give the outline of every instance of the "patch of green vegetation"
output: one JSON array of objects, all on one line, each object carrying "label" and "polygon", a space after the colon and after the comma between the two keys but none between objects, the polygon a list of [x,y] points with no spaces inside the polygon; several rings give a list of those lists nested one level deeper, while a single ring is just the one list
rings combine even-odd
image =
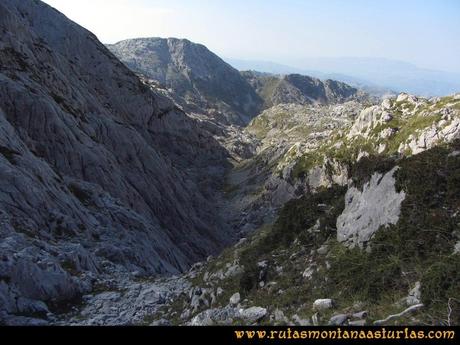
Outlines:
[{"label": "patch of green vegetation", "polygon": [[265,138],[269,130],[269,122],[265,115],[263,114],[257,117],[249,124],[247,128],[249,132],[253,133],[256,137],[256,138],[261,139]]},{"label": "patch of green vegetation", "polygon": [[51,93],[51,96],[56,103],[57,104],[61,107],[61,109],[70,114],[76,117],[80,117],[82,120],[87,121],[86,117],[79,111],[78,111],[71,106],[64,96],[56,94],[57,93]]},{"label": "patch of green vegetation", "polygon": [[[341,297],[347,299],[353,295],[358,295],[360,299],[378,304],[385,291],[393,291],[397,295],[404,295],[415,281],[422,281],[422,302],[429,308],[424,316],[425,322],[434,323],[444,319],[448,298],[459,298],[460,286],[460,255],[452,255],[454,246],[457,240],[454,234],[459,228],[460,218],[458,214],[460,207],[460,158],[449,156],[450,149],[438,147],[398,162],[400,168],[396,173],[397,189],[405,191],[406,197],[402,205],[400,218],[397,224],[377,232],[370,244],[373,251],[369,252],[358,249],[347,249],[337,243],[333,248],[330,263],[330,268],[327,273],[328,280],[324,287],[326,293],[332,294],[341,290]],[[453,146],[459,149],[460,145],[457,141]]]},{"label": "patch of green vegetation", "polygon": [[407,100],[403,100],[405,101],[399,101],[394,102],[393,106],[393,110],[397,110],[400,111],[404,110],[405,111],[412,112],[415,110],[416,104],[409,101]]},{"label": "patch of green vegetation", "polygon": [[107,282],[101,281],[96,281],[93,285],[91,292],[94,295],[105,292],[118,292],[122,293],[126,291],[127,290],[122,289],[115,285],[113,285]]},{"label": "patch of green vegetation", "polygon": [[[455,254],[453,255],[447,255],[440,258],[429,267],[426,270],[423,274],[422,285],[423,283],[422,295],[422,299],[427,306],[434,306],[439,305],[441,309],[445,308],[446,302],[449,298],[459,298],[460,276],[460,254]],[[460,324],[460,314],[453,315],[456,319],[454,324]]]},{"label": "patch of green vegetation", "polygon": [[[402,204],[400,217],[397,224],[379,230],[370,241],[370,251],[354,248],[350,249],[337,242],[335,238],[336,219],[343,210],[345,188],[335,186],[287,203],[282,209],[274,225],[265,229],[240,250],[240,262],[246,268],[239,278],[239,285],[233,284],[231,291],[240,291],[252,304],[297,313],[299,306],[307,305],[306,316],[311,315],[310,305],[314,299],[328,297],[336,300],[342,313],[353,309],[353,304],[358,301],[371,312],[371,320],[381,319],[391,314],[400,312],[405,306],[398,303],[419,280],[422,286],[422,298],[425,308],[417,314],[415,321],[407,317],[392,322],[392,324],[410,324],[414,322],[431,324],[446,323],[447,302],[460,300],[460,254],[452,255],[460,222],[460,157],[449,155],[452,150],[460,150],[460,141],[448,146],[440,146],[408,158],[398,158],[374,156],[364,158],[350,167],[355,185],[362,186],[374,172],[385,173],[396,164],[401,168],[395,173],[397,191],[405,190],[406,197]],[[306,281],[301,274],[311,249],[316,249],[326,243],[329,252],[325,257],[315,254],[314,261],[318,269],[311,280]],[[278,282],[273,288],[261,288],[257,285],[260,269],[256,263],[266,259],[269,268],[266,281]],[[450,318],[452,324],[460,323],[459,305],[454,305]],[[274,268],[278,265],[284,266],[281,273]],[[318,223],[317,231],[307,231]],[[327,320],[329,314],[325,313],[322,320]],[[300,253],[297,259],[294,253]]]},{"label": "patch of green vegetation", "polygon": [[309,170],[315,167],[323,164],[325,157],[320,153],[316,151],[312,151],[303,155],[297,159],[291,173],[291,178],[297,179],[306,176]]},{"label": "patch of green vegetation", "polygon": [[377,139],[381,132],[386,129],[389,128],[394,128],[399,130],[399,128],[403,127],[405,124],[404,120],[403,120],[398,116],[394,116],[392,120],[391,121],[377,124],[370,132],[370,136],[373,138]]},{"label": "patch of green vegetation", "polygon": [[330,157],[344,164],[351,165],[355,162],[360,152],[364,152],[373,153],[375,149],[371,141],[361,137],[357,137],[351,140],[343,139],[342,144],[338,147],[334,145],[328,147],[325,154]]},{"label": "patch of green vegetation", "polygon": [[372,301],[378,304],[384,291],[402,290],[406,291],[408,287],[406,282],[400,279],[401,273],[401,265],[400,258],[385,247],[377,245],[379,252],[374,251],[370,253],[359,248],[348,249],[335,241],[332,241],[331,249],[329,259],[330,265],[330,269],[325,273],[328,278],[323,287],[324,294],[328,296],[335,296],[341,299],[351,299],[350,297],[356,298],[361,301]]},{"label": "patch of green vegetation", "polygon": [[397,152],[399,147],[402,143],[406,142],[410,136],[418,131],[430,127],[434,123],[441,120],[442,115],[438,114],[434,114],[429,116],[414,116],[410,118],[404,123],[399,126],[399,129],[395,135],[390,138],[387,142],[388,145],[385,153],[389,154]]},{"label": "patch of green vegetation", "polygon": [[[367,152],[371,154],[375,151],[374,145],[368,140],[362,137],[357,137],[351,140],[342,137],[338,137],[322,145],[316,150],[308,152],[297,159],[296,164],[295,164],[291,173],[291,178],[295,179],[305,177],[312,168],[323,165],[326,159],[335,161],[347,167],[352,166],[356,160],[360,152]],[[332,170],[331,173],[335,173]]]},{"label": "patch of green vegetation", "polygon": [[[291,201],[286,204],[281,211],[277,220],[274,225],[272,230],[265,240],[269,243],[273,243],[277,246],[282,246],[287,247],[297,238],[303,244],[315,247],[321,244],[335,232],[335,222],[337,217],[342,213],[344,206],[344,195],[346,191],[346,187],[334,185],[332,188],[323,188],[313,195],[309,195]],[[312,232],[306,231],[318,222],[319,220],[319,226],[318,230]]]},{"label": "patch of green vegetation", "polygon": [[239,186],[235,184],[225,183],[222,188],[223,192],[226,194],[231,194],[239,190],[240,186]]},{"label": "patch of green vegetation", "polygon": [[259,90],[258,91],[259,94],[264,101],[266,107],[272,106],[273,105],[272,100],[275,90],[276,90],[280,83],[279,79],[275,77],[269,77],[265,78],[263,87]]},{"label": "patch of green vegetation", "polygon": [[68,314],[73,312],[77,309],[81,309],[83,306],[83,300],[82,295],[78,295],[72,299],[63,301],[61,300],[55,300],[47,301],[47,305],[49,309],[53,314],[60,315]]},{"label": "patch of green vegetation", "polygon": [[[166,307],[161,310],[164,312],[168,312],[168,320],[172,326],[179,326],[182,322],[181,318],[181,314],[187,306],[187,302],[183,295],[181,297],[174,299],[174,301]],[[146,314],[139,326],[147,326],[151,325],[155,321],[162,317],[160,313],[153,314]]]},{"label": "patch of green vegetation", "polygon": [[460,100],[456,100],[453,96],[444,96],[446,97],[442,97],[435,105],[435,109],[439,110],[446,107],[447,106],[452,104],[457,105],[459,105],[460,104]]},{"label": "patch of green vegetation", "polygon": [[20,52],[11,47],[6,47],[1,49],[0,50],[0,55],[2,60],[2,64],[1,69],[6,69],[6,66],[12,66],[12,69],[16,69],[19,71],[25,71],[30,68],[27,55]]},{"label": "patch of green vegetation", "polygon": [[381,155],[373,155],[361,158],[357,163],[350,165],[349,172],[354,185],[359,189],[362,189],[363,185],[368,182],[373,174],[376,173],[384,174],[389,171],[393,168],[396,162],[394,158]]},{"label": "patch of green vegetation", "polygon": [[[431,126],[442,119],[442,114],[436,113],[426,116],[420,115],[421,110],[417,111],[417,114],[406,119],[402,118],[401,112],[393,111],[394,118],[387,123],[378,124],[370,131],[368,139],[358,136],[352,139],[348,139],[343,137],[338,137],[327,144],[323,144],[315,153],[316,156],[328,157],[352,167],[360,152],[366,152],[374,155],[379,144],[385,144],[386,147],[381,156],[389,156],[397,154],[401,144],[406,142],[412,134],[414,134]],[[298,177],[305,173],[321,160],[317,158],[313,161],[310,158],[305,160],[310,164],[303,164],[300,162],[292,177]],[[383,140],[378,137],[381,132],[387,128],[395,128],[395,134]]]},{"label": "patch of green vegetation", "polygon": [[[262,260],[271,260],[270,252],[279,249],[285,249],[289,247],[296,238],[304,245],[311,247],[317,247],[326,241],[329,237],[334,236],[336,219],[343,209],[344,205],[344,201],[345,187],[335,186],[334,187],[320,191],[316,194],[303,197],[289,202],[283,207],[277,220],[273,226],[251,246],[242,251],[240,257],[240,261],[244,266],[244,272],[241,278],[240,285],[241,291],[248,292],[257,287],[259,269],[256,264]],[[318,222],[317,229],[310,229]]]},{"label": "patch of green vegetation", "polygon": [[280,110],[274,113],[275,110],[270,110],[263,113],[257,117],[251,122],[247,128],[249,132],[253,133],[258,139],[262,139],[266,138],[268,134],[273,128],[278,128],[281,132],[283,129],[287,132],[297,133],[298,135],[305,136],[310,133],[310,129],[305,126],[301,126],[295,121],[293,121],[292,117],[288,112]]}]

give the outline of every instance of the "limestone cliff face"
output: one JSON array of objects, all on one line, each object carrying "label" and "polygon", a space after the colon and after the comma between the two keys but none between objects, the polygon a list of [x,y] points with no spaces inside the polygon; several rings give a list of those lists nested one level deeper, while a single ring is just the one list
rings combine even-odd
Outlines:
[{"label": "limestone cliff face", "polygon": [[[177,272],[210,253],[219,250],[229,239],[217,216],[210,194],[225,168],[226,152],[192,120],[167,99],[154,93],[146,86],[90,33],[42,2],[29,0],[5,0],[0,3],[0,254],[0,312],[23,313],[38,306],[30,301],[56,301],[72,298],[88,289],[104,268],[116,264],[139,274]],[[27,302],[19,305],[16,301],[23,297]],[[194,163],[193,168],[186,169],[190,162]]]},{"label": "limestone cliff face", "polygon": [[261,100],[244,78],[236,70],[210,51],[205,46],[185,40],[170,38],[166,39],[158,38],[143,38],[126,40],[107,47],[131,69],[157,81],[171,90],[178,96],[184,99],[183,106],[192,110],[213,108],[224,113],[225,119],[231,124],[245,125],[260,111]]},{"label": "limestone cliff face", "polygon": [[354,187],[350,187],[345,196],[345,207],[344,211],[337,219],[337,240],[350,247],[358,246],[362,248],[365,247],[374,234],[383,226],[397,223],[399,219],[401,204],[405,197],[404,191],[396,192],[395,187],[395,180],[393,176],[397,168],[397,166],[383,176],[381,174],[375,173],[367,184],[363,185],[363,190],[361,191]]}]

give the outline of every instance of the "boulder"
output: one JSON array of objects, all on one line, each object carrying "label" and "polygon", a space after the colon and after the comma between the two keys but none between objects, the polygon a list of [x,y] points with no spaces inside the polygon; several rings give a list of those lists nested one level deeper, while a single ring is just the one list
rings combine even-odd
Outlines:
[{"label": "boulder", "polygon": [[288,321],[288,320],[283,311],[279,309],[276,309],[273,314],[272,317],[274,321],[280,323],[278,322],[287,323]]},{"label": "boulder", "polygon": [[238,291],[237,293],[233,294],[230,298],[229,300],[230,304],[234,306],[238,305],[238,303],[239,303],[241,299],[240,294]]},{"label": "boulder", "polygon": [[349,316],[350,315],[344,314],[339,314],[331,317],[329,321],[329,325],[340,326],[348,324]]},{"label": "boulder", "polygon": [[297,325],[302,326],[310,326],[310,324],[309,320],[301,318],[299,315],[295,314],[292,317],[293,322]]},{"label": "boulder", "polygon": [[363,320],[353,320],[348,322],[348,325],[351,326],[365,326],[367,322],[365,319],[361,319]]},{"label": "boulder", "polygon": [[249,323],[254,323],[260,320],[265,317],[267,313],[267,309],[266,308],[258,307],[251,307],[249,308],[240,310],[240,315],[242,319]]},{"label": "boulder", "polygon": [[352,318],[357,319],[365,319],[367,318],[369,314],[368,311],[360,311],[362,312],[357,312],[352,314]]},{"label": "boulder", "polygon": [[404,298],[404,301],[407,306],[411,306],[416,305],[421,303],[421,283],[417,281],[414,286],[409,292],[408,296]]},{"label": "boulder", "polygon": [[313,306],[313,310],[319,311],[323,311],[328,309],[332,309],[335,305],[335,303],[332,299],[326,298],[328,299],[318,299],[314,301]]},{"label": "boulder", "polygon": [[384,100],[383,101],[381,105],[382,109],[387,110],[391,108],[392,104],[391,99],[388,99],[388,98]]},{"label": "boulder", "polygon": [[240,312],[235,308],[228,306],[222,308],[208,309],[196,315],[187,325],[194,326],[200,326],[223,325],[231,325],[236,318],[240,318]]},{"label": "boulder", "polygon": [[391,113],[387,112],[383,112],[381,118],[383,122],[389,122],[393,119],[393,115]]}]

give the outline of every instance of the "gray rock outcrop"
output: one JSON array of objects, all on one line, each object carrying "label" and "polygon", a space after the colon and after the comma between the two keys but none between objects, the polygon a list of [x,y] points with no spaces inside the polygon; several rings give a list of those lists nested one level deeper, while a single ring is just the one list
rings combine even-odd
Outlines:
[{"label": "gray rock outcrop", "polygon": [[383,226],[391,224],[396,224],[399,218],[401,204],[405,197],[404,191],[398,192],[395,189],[395,181],[394,174],[399,167],[395,167],[385,174],[374,173],[368,183],[364,184],[362,191],[355,187],[350,187],[347,192],[345,198],[345,208],[343,212],[337,219],[337,240],[352,248],[356,246],[363,248],[376,232]]},{"label": "gray rock outcrop", "polygon": [[364,93],[344,83],[332,80],[328,80],[322,81],[318,79],[307,76],[296,74],[290,74],[282,76],[273,75],[251,71],[245,71],[241,73],[253,87],[264,101],[265,107],[271,107],[280,104],[298,104],[302,105],[313,104],[329,104],[343,102],[355,99],[362,99],[366,98]]}]

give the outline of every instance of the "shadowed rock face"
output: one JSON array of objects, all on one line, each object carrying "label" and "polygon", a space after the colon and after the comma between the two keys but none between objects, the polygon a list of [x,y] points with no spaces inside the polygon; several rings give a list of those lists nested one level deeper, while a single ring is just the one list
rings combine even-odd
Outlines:
[{"label": "shadowed rock face", "polygon": [[[179,272],[195,261],[222,248],[231,239],[216,214],[211,195],[225,169],[226,152],[192,120],[168,100],[154,93],[120,62],[90,33],[42,2],[29,0],[3,0],[0,4],[0,299],[0,312],[18,313],[39,308],[34,301],[56,301],[72,298],[89,289],[96,276],[114,264],[121,264],[130,271],[145,273]],[[27,300],[20,306],[14,301],[23,296]]]},{"label": "shadowed rock face", "polygon": [[[229,124],[245,125],[259,112],[262,102],[260,98],[237,70],[229,65],[202,45],[185,40],[170,38],[166,39],[158,38],[143,38],[122,41],[108,47],[117,57],[133,70],[159,82],[163,85],[173,90],[176,95],[185,99],[186,103],[181,104],[192,110],[215,108],[224,113]],[[190,106],[195,105],[195,109]]]}]

